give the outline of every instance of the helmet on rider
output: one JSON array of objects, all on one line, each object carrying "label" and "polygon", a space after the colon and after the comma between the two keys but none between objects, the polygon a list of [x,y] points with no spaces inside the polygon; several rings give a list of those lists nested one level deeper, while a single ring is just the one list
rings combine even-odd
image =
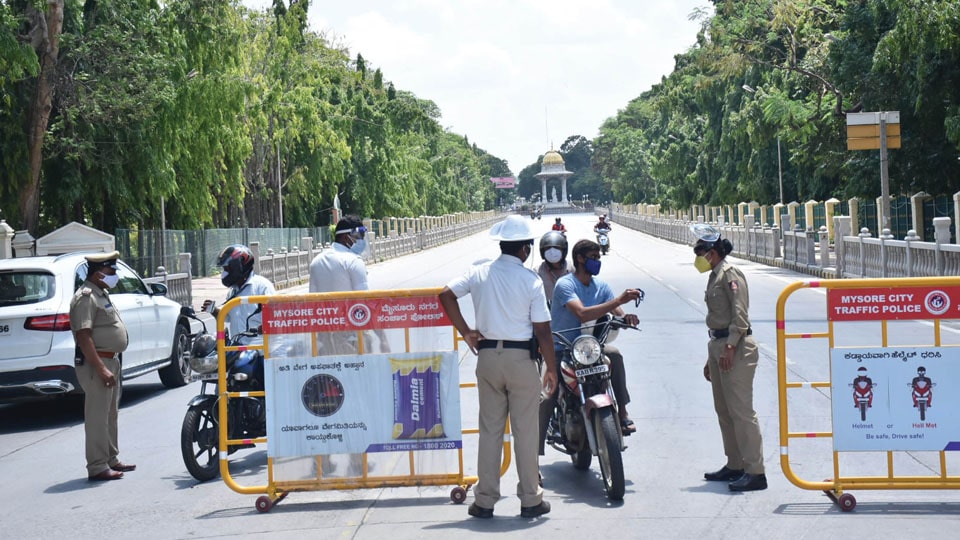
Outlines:
[{"label": "helmet on rider", "polygon": [[[565,259],[568,252],[568,243],[565,235],[558,231],[549,231],[542,236],[539,243],[539,248],[542,259],[555,263]],[[548,251],[552,248],[559,251],[561,256],[556,257],[556,252],[552,252],[548,257]]]},{"label": "helmet on rider", "polygon": [[222,269],[221,281],[224,286],[228,287],[232,287],[245,281],[253,271],[255,259],[253,253],[247,246],[240,244],[235,244],[227,247],[218,255],[217,263]]},{"label": "helmet on rider", "polygon": [[555,219],[555,223],[559,224],[561,223],[561,219],[560,217],[556,217]]},{"label": "helmet on rider", "polygon": [[917,368],[917,372],[919,376],[924,376],[926,371],[924,366],[920,366]]}]

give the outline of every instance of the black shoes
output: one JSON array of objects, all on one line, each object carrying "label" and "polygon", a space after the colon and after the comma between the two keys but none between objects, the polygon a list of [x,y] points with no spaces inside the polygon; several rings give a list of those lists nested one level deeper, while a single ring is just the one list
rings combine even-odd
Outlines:
[{"label": "black shoes", "polygon": [[743,470],[730,469],[726,465],[717,471],[705,473],[704,478],[709,481],[721,481],[730,482],[738,479],[744,474]]},{"label": "black shoes", "polygon": [[468,514],[474,517],[483,519],[492,518],[494,514],[492,509],[485,508],[481,507],[474,502],[470,506],[468,509]]},{"label": "black shoes", "polygon": [[527,507],[521,507],[521,517],[526,518],[534,518],[549,513],[551,509],[549,502],[545,501],[541,501],[541,503],[535,506]]},{"label": "black shoes", "polygon": [[765,474],[753,474],[745,473],[737,479],[729,483],[728,487],[730,491],[739,492],[762,490],[768,488]]}]

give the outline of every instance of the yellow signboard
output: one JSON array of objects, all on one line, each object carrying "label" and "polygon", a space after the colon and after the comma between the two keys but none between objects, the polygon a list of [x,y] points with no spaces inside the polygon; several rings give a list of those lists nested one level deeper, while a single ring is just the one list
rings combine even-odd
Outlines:
[{"label": "yellow signboard", "polygon": [[[880,149],[880,137],[868,137],[864,138],[847,138],[848,150],[876,150]],[[901,136],[887,136],[887,149],[901,149]]]},{"label": "yellow signboard", "polygon": [[[879,138],[880,134],[880,127],[877,123],[872,125],[847,125],[847,138],[863,138],[872,137]],[[895,136],[899,137],[901,134],[900,124],[885,124],[888,138]]]}]

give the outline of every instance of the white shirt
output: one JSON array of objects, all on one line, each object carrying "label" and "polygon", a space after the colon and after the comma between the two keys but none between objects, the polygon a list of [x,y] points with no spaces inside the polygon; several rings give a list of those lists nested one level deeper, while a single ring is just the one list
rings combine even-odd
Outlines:
[{"label": "white shirt", "polygon": [[354,253],[345,245],[335,242],[330,249],[324,250],[313,259],[309,267],[309,292],[333,292],[363,290],[368,290],[367,276],[365,264],[360,256]]},{"label": "white shirt", "polygon": [[476,315],[476,328],[486,339],[518,341],[529,340],[533,335],[533,323],[550,322],[550,316],[541,279],[535,272],[525,267],[520,259],[511,255],[502,254],[492,262],[474,266],[464,275],[449,282],[447,286],[458,298],[471,293]]},{"label": "white shirt", "polygon": [[[269,280],[259,275],[251,274],[246,282],[239,288],[232,288],[228,291],[227,300],[237,297],[268,295],[276,294],[275,288]],[[260,304],[241,304],[227,312],[227,319],[230,335],[235,336],[248,328],[247,317],[256,312]],[[258,313],[249,318],[249,328],[253,329],[262,326],[262,314]],[[244,338],[241,343],[248,344],[255,340]],[[263,342],[260,337],[256,342]]]}]

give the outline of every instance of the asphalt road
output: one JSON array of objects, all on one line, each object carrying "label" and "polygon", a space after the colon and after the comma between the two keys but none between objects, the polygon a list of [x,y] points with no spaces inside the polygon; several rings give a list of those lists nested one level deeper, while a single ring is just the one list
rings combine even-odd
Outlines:
[{"label": "asphalt road", "polygon": [[[513,468],[502,478],[502,498],[491,521],[468,518],[465,506],[451,503],[449,486],[293,493],[266,515],[254,510],[255,496],[235,493],[219,480],[198,484],[187,472],[180,458],[179,434],[186,403],[199,389],[199,383],[165,391],[155,374],[127,382],[120,412],[121,459],[139,466],[119,482],[89,483],[84,470],[82,409],[77,401],[0,406],[0,478],[4,478],[0,532],[2,538],[255,538],[446,539],[456,535],[495,533],[504,538],[822,538],[827,537],[944,538],[960,516],[960,502],[955,491],[862,490],[855,493],[859,504],[853,513],[843,513],[822,492],[800,489],[787,481],[780,466],[775,327],[775,300],[787,284],[810,277],[738,260],[750,283],[752,327],[762,348],[754,395],[763,433],[769,490],[732,495],[723,483],[703,482],[702,474],[725,463],[708,383],[701,378],[706,351],[703,292],[707,277],[694,270],[692,249],[656,239],[614,225],[611,253],[604,258],[600,276],[618,292],[627,287],[644,288],[647,300],[639,307],[625,307],[639,316],[643,332],[622,332],[616,343],[625,356],[632,401],[628,408],[638,427],[624,454],[628,490],[622,503],[606,500],[595,461],[589,472],[575,471],[567,457],[551,449],[541,461],[547,499],[554,511],[539,520],[520,519]],[[497,245],[481,234],[432,250],[369,267],[371,288],[439,287],[478,259],[496,257]],[[790,462],[793,472],[815,482],[834,475],[830,441],[791,442]],[[791,397],[790,419],[810,429],[830,430],[829,392],[806,388]],[[825,347],[803,343],[786,352],[790,374],[804,380],[824,380],[829,366]],[[787,317],[816,331],[825,329],[823,291],[808,291],[789,301]],[[255,485],[266,475],[266,451],[260,448],[231,455],[232,474]],[[935,474],[939,457],[935,452],[897,453],[898,474]],[[885,474],[885,454],[869,453],[845,457],[840,464],[868,475]],[[571,241],[591,236],[592,215],[565,215]],[[461,406],[464,426],[475,426],[476,402],[464,396]],[[466,474],[475,473],[475,441],[464,436]],[[916,342],[928,328],[918,325],[898,329],[904,343]],[[878,329],[867,325],[850,330],[845,339],[869,339]],[[467,352],[461,360],[461,380],[472,379],[475,358]],[[534,226],[545,232],[553,220],[547,215]],[[960,342],[954,330],[945,329],[945,341]],[[960,463],[951,454],[946,461],[954,474]],[[463,304],[465,313],[473,312],[468,298]]]}]

